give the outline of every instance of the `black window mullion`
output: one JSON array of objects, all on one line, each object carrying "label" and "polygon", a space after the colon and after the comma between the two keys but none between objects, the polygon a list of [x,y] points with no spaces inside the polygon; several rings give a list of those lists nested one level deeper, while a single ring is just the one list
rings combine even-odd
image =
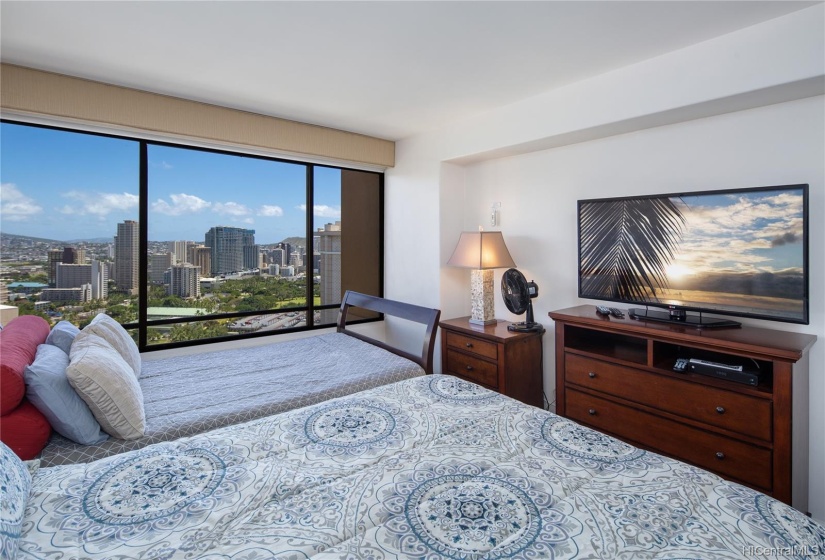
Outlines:
[{"label": "black window mullion", "polygon": [[139,267],[138,306],[138,328],[139,348],[142,352],[148,345],[148,221],[148,147],[146,141],[140,141],[139,204]]},{"label": "black window mullion", "polygon": [[314,300],[314,273],[312,267],[314,252],[314,244],[313,240],[314,224],[314,165],[307,164],[306,197],[307,210],[306,215],[306,247],[309,264],[305,263],[306,295],[307,303],[307,311],[306,324],[308,328],[314,327],[314,315],[315,311]]}]

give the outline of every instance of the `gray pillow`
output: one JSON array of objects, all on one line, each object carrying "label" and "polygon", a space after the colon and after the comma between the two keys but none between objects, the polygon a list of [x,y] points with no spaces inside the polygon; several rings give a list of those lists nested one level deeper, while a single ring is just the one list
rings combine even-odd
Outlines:
[{"label": "gray pillow", "polygon": [[66,373],[70,357],[57,346],[42,344],[38,346],[34,362],[25,369],[24,378],[27,389],[27,398],[48,420],[52,426],[58,433],[71,440],[84,445],[99,443],[108,439],[108,435],[104,433],[88,406],[70,385]]},{"label": "gray pillow", "polygon": [[52,329],[45,342],[61,349],[68,355],[70,352],[71,345],[77,335],[81,330],[69,321],[59,321]]}]

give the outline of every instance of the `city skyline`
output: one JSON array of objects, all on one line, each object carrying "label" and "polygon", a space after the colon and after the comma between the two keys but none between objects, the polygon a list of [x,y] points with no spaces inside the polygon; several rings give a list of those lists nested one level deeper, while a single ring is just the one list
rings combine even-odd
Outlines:
[{"label": "city skyline", "polygon": [[[3,149],[0,170],[0,209],[4,233],[64,241],[113,238],[117,223],[138,219],[139,154],[137,141],[19,125],[2,122]],[[290,237],[304,237],[306,233],[306,167],[300,164],[151,144],[148,148],[148,227],[150,241],[201,240],[205,232],[216,225],[256,229],[262,244],[276,243]],[[313,223],[340,220],[340,169],[315,166]]]}]

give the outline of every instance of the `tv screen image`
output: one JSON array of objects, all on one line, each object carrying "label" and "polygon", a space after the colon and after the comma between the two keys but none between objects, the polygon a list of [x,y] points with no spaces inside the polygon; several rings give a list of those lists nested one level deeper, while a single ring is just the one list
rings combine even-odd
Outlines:
[{"label": "tv screen image", "polygon": [[[669,308],[667,313],[633,310],[640,318],[693,322],[684,312],[697,311],[808,324],[808,280],[807,229],[808,184],[730,190],[586,200],[578,202],[579,248],[579,297]],[[735,326],[735,322],[713,324],[696,326]]]}]

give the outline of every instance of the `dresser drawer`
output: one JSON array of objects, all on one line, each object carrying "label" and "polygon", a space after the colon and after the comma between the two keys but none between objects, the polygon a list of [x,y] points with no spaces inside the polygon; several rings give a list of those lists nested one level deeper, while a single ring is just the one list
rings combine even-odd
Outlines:
[{"label": "dresser drawer", "polygon": [[569,418],[610,433],[676,458],[752,485],[767,492],[771,492],[772,470],[772,454],[770,450],[698,429],[568,388],[566,413]]},{"label": "dresser drawer", "polygon": [[464,335],[457,333],[448,331],[446,333],[446,343],[448,347],[453,348],[460,349],[465,352],[488,358],[494,360],[498,360],[498,347],[495,343]]},{"label": "dresser drawer", "polygon": [[772,439],[772,406],[770,400],[758,398],[697,383],[621,366],[568,353],[565,357],[567,382],[643,404],[715,426],[768,441]]},{"label": "dresser drawer", "polygon": [[497,364],[486,361],[465,353],[452,350],[448,350],[446,358],[446,373],[460,376],[493,389],[497,389],[498,385],[498,369]]}]

